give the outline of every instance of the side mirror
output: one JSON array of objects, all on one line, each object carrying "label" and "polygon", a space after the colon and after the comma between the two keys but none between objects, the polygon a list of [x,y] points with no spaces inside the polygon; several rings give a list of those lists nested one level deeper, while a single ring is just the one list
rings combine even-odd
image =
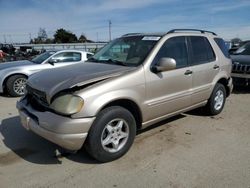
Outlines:
[{"label": "side mirror", "polygon": [[48,60],[48,63],[52,65],[53,65],[58,62],[57,61],[57,60],[52,58]]},{"label": "side mirror", "polygon": [[87,60],[93,57],[93,54],[87,54]]},{"label": "side mirror", "polygon": [[153,67],[152,66],[152,71],[157,73],[158,72],[162,72],[170,70],[176,69],[176,63],[175,59],[171,58],[161,58],[158,64],[159,65],[157,65]]}]

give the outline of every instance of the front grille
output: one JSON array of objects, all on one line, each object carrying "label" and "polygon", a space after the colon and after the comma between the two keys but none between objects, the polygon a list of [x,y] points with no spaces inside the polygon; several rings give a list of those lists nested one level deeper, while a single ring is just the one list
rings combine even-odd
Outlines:
[{"label": "front grille", "polygon": [[46,93],[42,91],[40,91],[31,87],[28,85],[26,85],[27,97],[28,103],[35,109],[39,111],[43,111],[41,112],[48,111],[49,109],[49,105],[46,99]]},{"label": "front grille", "polygon": [[46,98],[46,93],[44,92],[33,88],[28,85],[26,85],[27,94],[32,96],[34,98],[41,103],[46,106],[50,106],[49,105]]},{"label": "front grille", "polygon": [[238,64],[233,64],[232,71],[232,73],[241,73],[250,74],[250,65]]}]

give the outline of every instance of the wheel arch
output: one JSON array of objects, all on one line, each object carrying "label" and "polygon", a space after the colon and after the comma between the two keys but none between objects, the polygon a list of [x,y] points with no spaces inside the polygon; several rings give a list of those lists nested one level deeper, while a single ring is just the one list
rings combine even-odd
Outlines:
[{"label": "wheel arch", "polygon": [[13,76],[19,75],[24,76],[27,78],[28,78],[28,75],[27,75],[23,73],[13,73],[9,75],[4,78],[2,85],[4,91],[6,91],[6,84],[9,78]]},{"label": "wheel arch", "polygon": [[142,114],[141,110],[137,104],[133,101],[129,99],[117,99],[112,101],[111,101],[103,106],[99,111],[97,114],[102,110],[108,107],[114,106],[118,106],[122,107],[126,109],[134,116],[136,123],[137,129],[140,129],[142,125]]},{"label": "wheel arch", "polygon": [[225,87],[226,91],[226,96],[228,97],[230,94],[230,88],[228,86],[228,82],[229,84],[228,78],[227,80],[224,76],[223,78],[221,78],[216,82],[221,84]]}]

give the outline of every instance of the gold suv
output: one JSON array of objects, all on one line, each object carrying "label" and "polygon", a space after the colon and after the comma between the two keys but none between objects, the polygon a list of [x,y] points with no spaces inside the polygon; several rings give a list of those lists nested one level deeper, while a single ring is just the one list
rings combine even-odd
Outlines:
[{"label": "gold suv", "polygon": [[17,104],[22,124],[27,129],[69,150],[80,150],[83,144],[91,156],[100,161],[105,162],[114,160],[125,154],[133,143],[137,130],[153,124],[171,116],[196,108],[204,106],[211,115],[219,114],[223,109],[226,99],[230,94],[232,89],[231,68],[231,61],[228,57],[224,41],[212,32],[200,30],[179,30],[172,30],[167,33],[154,33],[148,34],[138,33],[128,34],[110,42],[85,63],[40,72],[32,75],[27,81],[26,94]]}]

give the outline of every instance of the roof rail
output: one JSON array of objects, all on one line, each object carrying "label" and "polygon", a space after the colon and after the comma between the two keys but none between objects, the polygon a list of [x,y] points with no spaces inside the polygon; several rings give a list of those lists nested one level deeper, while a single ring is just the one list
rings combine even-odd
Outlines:
[{"label": "roof rail", "polygon": [[168,32],[166,33],[168,34],[177,32],[186,31],[191,31],[205,33],[210,33],[214,35],[218,35],[215,33],[210,31],[195,29],[173,29]]},{"label": "roof rail", "polygon": [[123,35],[122,36],[122,37],[126,36],[135,35],[139,35],[143,33],[128,33]]}]

